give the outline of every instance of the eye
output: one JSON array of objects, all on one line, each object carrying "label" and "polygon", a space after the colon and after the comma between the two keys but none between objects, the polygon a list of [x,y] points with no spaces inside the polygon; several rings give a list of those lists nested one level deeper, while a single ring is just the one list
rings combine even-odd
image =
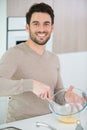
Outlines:
[{"label": "eye", "polygon": [[48,26],[49,27],[51,25],[50,22],[46,22],[45,24],[44,22],[44,26]]},{"label": "eye", "polygon": [[39,24],[40,23],[36,22],[31,23],[35,26],[39,26]]},{"label": "eye", "polygon": [[35,25],[36,25],[36,26],[40,24],[36,23],[32,24]]}]

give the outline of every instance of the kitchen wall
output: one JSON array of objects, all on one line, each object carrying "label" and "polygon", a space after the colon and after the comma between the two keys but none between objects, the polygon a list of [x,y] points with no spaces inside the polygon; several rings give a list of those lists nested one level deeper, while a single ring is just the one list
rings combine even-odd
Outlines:
[{"label": "kitchen wall", "polygon": [[0,59],[1,57],[6,50],[6,24],[7,10],[7,0],[0,0]]},{"label": "kitchen wall", "polygon": [[[0,59],[1,57],[4,53],[6,50],[6,24],[7,10],[7,0],[0,0]],[[7,113],[8,102],[8,98],[4,97],[0,97],[0,124],[4,122],[5,122],[6,113]]]},{"label": "kitchen wall", "polygon": [[59,55],[61,67],[61,71],[62,77],[64,84],[65,87],[69,87],[70,85],[74,85],[76,87],[85,91],[85,89],[87,93],[87,51],[85,52],[81,52],[69,53],[61,54]]}]

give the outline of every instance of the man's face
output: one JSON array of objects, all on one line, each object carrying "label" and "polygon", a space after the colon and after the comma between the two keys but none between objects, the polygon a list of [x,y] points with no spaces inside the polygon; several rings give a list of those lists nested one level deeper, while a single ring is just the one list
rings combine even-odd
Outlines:
[{"label": "man's face", "polygon": [[51,33],[53,29],[53,25],[51,23],[51,18],[49,14],[45,13],[43,13],[35,12],[34,14],[33,12],[30,23],[29,28],[30,39],[35,43],[39,45],[45,45],[46,43],[49,39],[51,35]]}]

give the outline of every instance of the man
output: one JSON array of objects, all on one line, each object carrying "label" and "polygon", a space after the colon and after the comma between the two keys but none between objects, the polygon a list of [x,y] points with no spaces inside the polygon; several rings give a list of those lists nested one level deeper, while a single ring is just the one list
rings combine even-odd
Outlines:
[{"label": "man", "polygon": [[[26,30],[29,34],[29,39],[24,43],[22,43],[12,48],[11,48],[5,53],[0,62],[0,96],[10,96],[7,120],[8,122],[11,121],[19,120],[45,114],[50,113],[47,100],[50,100],[54,94],[55,93],[61,89],[63,89],[63,85],[60,73],[60,66],[58,56],[52,53],[45,50],[45,47],[48,40],[49,40],[54,27],[54,13],[51,7],[48,5],[44,3],[40,3],[38,4],[34,4],[29,10],[26,15]],[[64,95],[65,93],[61,94],[63,95],[59,95],[59,102],[63,103],[65,100]]]}]

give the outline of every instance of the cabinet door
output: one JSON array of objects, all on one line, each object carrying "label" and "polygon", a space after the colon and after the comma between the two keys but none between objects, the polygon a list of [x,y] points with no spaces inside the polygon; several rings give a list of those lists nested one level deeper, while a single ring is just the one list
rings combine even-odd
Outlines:
[{"label": "cabinet door", "polygon": [[87,1],[85,0],[55,0],[54,3],[55,20],[55,24],[54,28],[55,26],[54,33],[54,38],[53,51],[57,53],[75,52],[80,51],[87,51]]}]

